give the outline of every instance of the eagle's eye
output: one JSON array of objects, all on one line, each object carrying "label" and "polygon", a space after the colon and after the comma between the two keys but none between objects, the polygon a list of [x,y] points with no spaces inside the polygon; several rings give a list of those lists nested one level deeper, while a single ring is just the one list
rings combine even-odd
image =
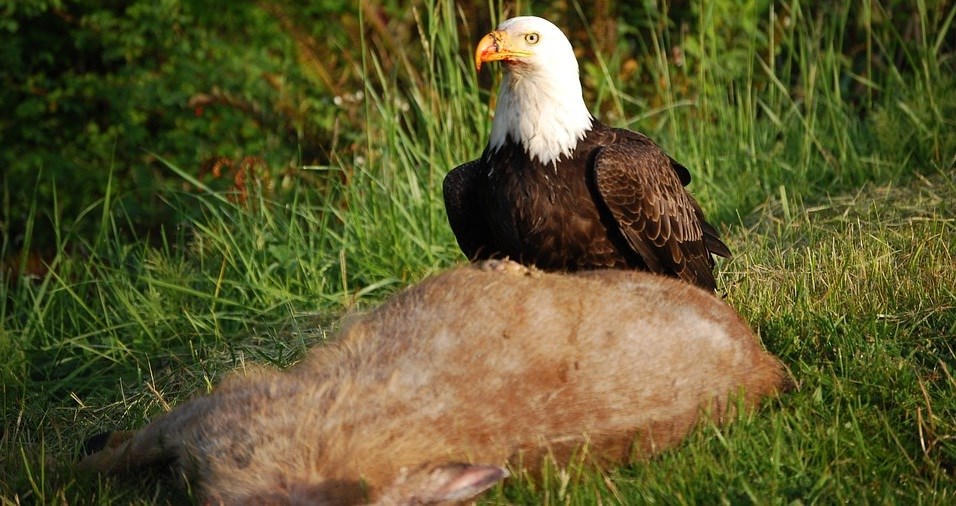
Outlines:
[{"label": "eagle's eye", "polygon": [[530,44],[536,44],[539,40],[540,37],[538,33],[529,33],[525,35],[525,40]]}]

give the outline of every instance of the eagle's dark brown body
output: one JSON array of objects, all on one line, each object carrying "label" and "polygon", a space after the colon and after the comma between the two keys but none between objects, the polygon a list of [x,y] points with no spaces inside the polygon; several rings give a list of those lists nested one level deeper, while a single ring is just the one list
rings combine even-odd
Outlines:
[{"label": "eagle's dark brown body", "polygon": [[547,270],[571,271],[601,268],[632,268],[673,276],[711,290],[715,289],[712,255],[731,256],[714,228],[704,221],[700,207],[683,187],[690,181],[690,173],[645,136],[626,130],[610,128],[596,121],[570,155],[548,166],[530,158],[521,145],[510,140],[497,150],[487,147],[481,158],[453,169],[444,180],[444,196],[450,224],[463,251],[471,260],[506,257]]}]

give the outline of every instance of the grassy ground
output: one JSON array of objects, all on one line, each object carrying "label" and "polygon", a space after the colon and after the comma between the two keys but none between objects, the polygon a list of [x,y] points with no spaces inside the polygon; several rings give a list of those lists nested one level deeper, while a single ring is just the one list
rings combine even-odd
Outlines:
[{"label": "grassy ground", "polygon": [[[956,500],[956,289],[956,81],[938,42],[951,32],[952,14],[933,27],[922,46],[875,87],[865,110],[834,77],[845,72],[832,36],[847,19],[801,25],[786,53],[770,64],[753,54],[750,78],[728,82],[718,73],[719,53],[695,67],[702,91],[690,105],[676,99],[652,114],[636,110],[612,68],[590,84],[600,96],[615,95],[630,126],[646,131],[694,172],[693,191],[723,229],[736,258],[720,265],[720,282],[729,300],[759,332],[766,346],[789,366],[799,388],[728,428],[703,427],[679,448],[647,462],[601,474],[578,468],[552,472],[543,485],[517,479],[487,497],[490,503],[777,502],[897,502],[950,503]],[[71,467],[83,439],[106,428],[138,426],[192,395],[208,391],[226,371],[250,362],[288,365],[321,340],[344,309],[375,303],[401,287],[462,261],[446,222],[440,198],[440,181],[447,169],[478,154],[488,128],[487,100],[457,47],[456,19],[440,5],[421,22],[428,49],[425,68],[410,66],[398,73],[383,71],[373,56],[368,61],[366,156],[301,170],[331,176],[321,190],[294,183],[288,205],[255,196],[241,205],[215,193],[168,194],[169,203],[200,210],[180,228],[144,238],[128,230],[115,194],[87,210],[104,224],[99,237],[62,236],[48,274],[32,280],[8,275],[0,286],[0,408],[4,417],[0,444],[0,498],[5,503],[166,503],[183,499],[162,475],[115,480],[76,475]],[[671,78],[670,69],[647,67],[656,79]],[[200,187],[185,171],[171,166],[169,171]],[[57,217],[66,224],[81,217]]]}]

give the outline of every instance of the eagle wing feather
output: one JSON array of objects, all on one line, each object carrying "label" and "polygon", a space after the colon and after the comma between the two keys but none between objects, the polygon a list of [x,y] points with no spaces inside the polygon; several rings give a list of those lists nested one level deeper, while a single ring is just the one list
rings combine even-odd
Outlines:
[{"label": "eagle wing feather", "polygon": [[683,188],[684,179],[689,180],[655,144],[638,140],[635,142],[619,142],[605,147],[595,156],[592,170],[598,193],[628,244],[642,259],[650,271],[660,273],[672,273],[689,282],[712,289],[717,286],[712,270],[714,265],[711,253],[730,255],[729,251],[718,238],[713,227],[703,221],[699,205]]},{"label": "eagle wing feather", "polygon": [[459,246],[468,259],[472,261],[485,258],[491,253],[492,236],[485,213],[482,208],[479,195],[478,186],[481,182],[480,178],[485,177],[481,170],[481,160],[473,160],[457,167],[448,173],[443,182],[443,194],[448,220]]}]

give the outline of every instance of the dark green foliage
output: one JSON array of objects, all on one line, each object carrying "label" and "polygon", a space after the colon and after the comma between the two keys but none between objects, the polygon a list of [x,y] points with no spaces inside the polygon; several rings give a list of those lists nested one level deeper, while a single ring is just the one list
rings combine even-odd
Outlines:
[{"label": "dark green foliage", "polygon": [[[17,194],[35,188],[43,219],[58,212],[72,218],[101,196],[111,175],[132,226],[143,229],[164,222],[168,209],[159,197],[161,190],[181,186],[177,176],[164,168],[157,155],[186,167],[196,176],[223,158],[237,161],[248,156],[261,158],[266,166],[279,168],[325,162],[336,111],[331,96],[321,91],[305,94],[308,84],[296,60],[295,46],[274,17],[248,3],[222,2],[166,2],[4,2],[4,42],[0,47],[0,68],[4,68],[0,90],[0,106],[5,112],[0,123],[4,147],[0,155],[4,186],[13,190],[2,217],[13,238],[23,236],[23,223],[32,203]],[[51,247],[54,230],[45,222],[34,230],[34,247]],[[88,234],[96,227],[84,224],[80,228]]]}]

